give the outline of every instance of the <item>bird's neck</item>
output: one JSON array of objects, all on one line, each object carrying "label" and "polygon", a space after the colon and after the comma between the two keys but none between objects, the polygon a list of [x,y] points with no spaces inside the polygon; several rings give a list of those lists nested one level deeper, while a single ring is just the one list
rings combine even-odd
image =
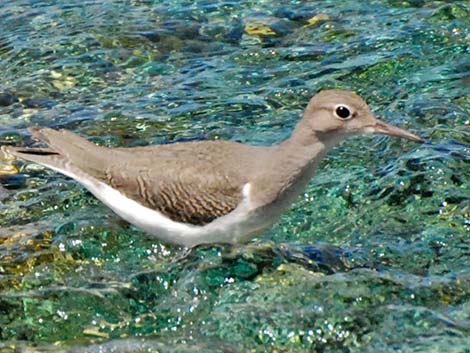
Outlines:
[{"label": "bird's neck", "polygon": [[316,132],[312,130],[312,129],[303,118],[295,127],[290,137],[281,143],[281,145],[286,146],[290,146],[305,147],[312,146],[320,142],[322,142],[320,136],[318,136]]},{"label": "bird's neck", "polygon": [[320,133],[313,130],[305,120],[301,120],[297,125],[289,138],[281,142],[277,147],[278,151],[277,158],[277,162],[289,173],[291,178],[303,178],[310,179],[315,172],[320,162],[330,150],[346,137],[335,133]]},{"label": "bird's neck", "polygon": [[326,150],[325,153],[334,147],[348,136],[337,131],[327,132],[321,132],[313,130],[308,121],[303,118],[295,127],[290,137],[282,142],[280,145],[283,146],[296,148],[309,147],[313,147],[317,148],[319,144],[323,145]]},{"label": "bird's neck", "polygon": [[314,174],[321,160],[334,145],[326,143],[310,128],[300,121],[289,138],[276,145],[261,149],[266,153],[265,158],[256,158],[256,168],[252,169],[256,173],[253,180],[260,180],[260,186],[254,189],[264,191],[252,196],[259,204],[266,205],[271,205],[274,214],[283,210],[288,207],[305,188]]},{"label": "bird's neck", "polygon": [[293,136],[285,140],[278,145],[278,151],[277,162],[284,165],[288,169],[295,169],[298,173],[306,169],[315,169],[319,162],[326,154],[330,148],[314,135],[305,134],[303,131],[299,131],[299,135]]}]

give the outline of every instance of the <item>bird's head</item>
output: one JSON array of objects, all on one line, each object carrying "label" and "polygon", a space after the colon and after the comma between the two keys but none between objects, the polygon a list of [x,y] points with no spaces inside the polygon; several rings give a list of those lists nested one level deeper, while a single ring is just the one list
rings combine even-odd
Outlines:
[{"label": "bird's head", "polygon": [[320,92],[311,99],[304,113],[303,119],[321,140],[334,143],[341,140],[346,137],[353,135],[367,133],[365,134],[375,133],[404,138],[410,140],[417,142],[425,142],[422,138],[412,133],[384,122],[376,118],[364,100],[359,96],[353,92],[338,90],[326,90]]}]

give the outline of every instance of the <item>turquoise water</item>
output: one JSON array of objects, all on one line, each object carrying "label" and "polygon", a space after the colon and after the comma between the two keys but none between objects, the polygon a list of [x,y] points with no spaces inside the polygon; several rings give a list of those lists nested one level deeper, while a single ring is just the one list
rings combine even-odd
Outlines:
[{"label": "turquoise water", "polygon": [[310,97],[319,90],[332,87],[358,91],[383,119],[426,137],[424,146],[380,136],[351,138],[329,154],[303,196],[274,227],[253,243],[234,249],[217,247],[199,250],[185,261],[175,261],[184,250],[166,245],[123,223],[75,182],[35,165],[0,159],[0,352],[462,352],[470,353],[470,4],[466,1],[269,1],[17,0],[0,3],[0,144],[32,145],[27,126],[38,125],[70,129],[101,145],[132,146],[199,139],[229,139],[257,144],[271,144],[287,137]]}]

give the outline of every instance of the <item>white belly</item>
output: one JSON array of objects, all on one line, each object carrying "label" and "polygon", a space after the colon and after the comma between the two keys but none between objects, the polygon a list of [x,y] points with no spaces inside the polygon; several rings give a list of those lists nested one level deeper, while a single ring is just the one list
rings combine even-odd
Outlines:
[{"label": "white belly", "polygon": [[249,198],[250,184],[246,184],[243,189],[244,198],[237,208],[228,214],[202,226],[176,222],[165,216],[161,213],[141,205],[135,201],[128,198],[116,190],[104,183],[98,182],[99,184],[94,187],[87,187],[95,196],[121,217],[130,223],[135,225],[162,240],[167,242],[190,247],[200,244],[211,243],[237,243],[245,240],[251,236],[254,232],[258,232],[263,225],[256,221],[259,219],[251,206]]},{"label": "white belly", "polygon": [[199,244],[212,243],[237,243],[247,240],[271,224],[266,222],[266,217],[260,217],[254,209],[250,200],[250,186],[248,182],[243,188],[243,199],[236,209],[228,214],[202,226],[176,222],[157,211],[146,207],[127,197],[110,186],[87,174],[72,165],[67,165],[67,170],[50,165],[44,165],[74,179],[84,186],[96,197],[126,221],[144,230],[165,242],[191,247]]}]

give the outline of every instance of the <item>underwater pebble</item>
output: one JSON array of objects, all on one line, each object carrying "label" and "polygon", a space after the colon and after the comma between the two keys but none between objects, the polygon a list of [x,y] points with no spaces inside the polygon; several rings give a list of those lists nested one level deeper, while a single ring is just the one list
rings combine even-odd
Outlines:
[{"label": "underwater pebble", "polygon": [[162,28],[165,30],[181,39],[193,39],[199,36],[200,24],[195,22],[191,22],[184,20],[174,20],[170,21],[162,22]]},{"label": "underwater pebble", "polygon": [[234,43],[238,43],[241,39],[244,32],[243,22],[239,21],[235,21],[237,22],[234,22],[230,29],[223,37],[226,41]]},{"label": "underwater pebble", "polygon": [[433,99],[415,99],[411,104],[409,111],[410,116],[421,117],[428,115],[432,115],[441,117],[441,119],[445,117],[449,114],[456,110],[456,107],[443,100]]},{"label": "underwater pebble", "polygon": [[19,172],[18,168],[15,166],[11,164],[6,164],[8,165],[0,165],[0,175],[11,175],[18,174]]},{"label": "underwater pebble", "polygon": [[301,22],[307,22],[307,20],[315,16],[315,12],[317,11],[311,7],[297,7],[293,9],[282,7],[283,8],[279,9],[275,12],[275,16],[285,18],[292,21]]},{"label": "underwater pebble", "polygon": [[13,142],[18,142],[22,139],[22,135],[17,131],[13,131],[8,131],[1,133],[0,134],[0,145],[3,144],[7,143],[10,144]]},{"label": "underwater pebble", "polygon": [[326,14],[319,14],[312,17],[307,20],[308,25],[314,26],[322,23],[330,19],[330,18],[331,17]]},{"label": "underwater pebble", "polygon": [[0,184],[2,184],[5,189],[18,189],[22,188],[26,186],[26,177],[22,174],[0,174]]},{"label": "underwater pebble", "polygon": [[76,82],[76,80],[72,77],[68,76],[60,79],[56,79],[51,82],[53,86],[59,90],[66,90],[71,88],[75,86]]},{"label": "underwater pebble", "polygon": [[51,108],[57,104],[54,101],[46,99],[38,98],[29,98],[24,100],[23,99],[22,104],[27,108]]},{"label": "underwater pebble", "polygon": [[188,21],[174,20],[172,21],[167,21],[160,24],[161,28],[159,28],[153,31],[141,32],[140,34],[148,39],[153,42],[159,42],[168,37],[175,37],[181,39],[194,39],[200,37],[200,30],[201,26],[195,22],[188,23]]},{"label": "underwater pebble", "polygon": [[274,22],[270,25],[271,29],[275,31],[278,36],[284,36],[289,34],[293,32],[294,28],[294,24],[292,22],[284,20],[279,20]]},{"label": "underwater pebble", "polygon": [[213,41],[219,41],[236,44],[240,41],[243,35],[245,30],[243,21],[239,19],[235,19],[228,22],[221,22],[211,23],[205,26],[201,30],[201,35],[209,37]]},{"label": "underwater pebble", "polygon": [[308,44],[304,46],[299,46],[288,51],[285,51],[285,56],[283,57],[287,60],[300,60],[298,61],[307,60],[317,60],[323,56],[327,54],[331,47],[330,45],[323,43],[316,43],[312,44]]},{"label": "underwater pebble", "polygon": [[6,199],[9,195],[9,194],[8,190],[1,185],[0,186],[0,202]]},{"label": "underwater pebble", "polygon": [[0,93],[0,106],[8,106],[13,104],[19,101],[19,99],[15,96],[9,93]]},{"label": "underwater pebble", "polygon": [[245,26],[245,32],[250,35],[257,36],[273,36],[277,34],[269,25],[263,23],[257,22],[250,22],[252,23],[247,23]]}]

